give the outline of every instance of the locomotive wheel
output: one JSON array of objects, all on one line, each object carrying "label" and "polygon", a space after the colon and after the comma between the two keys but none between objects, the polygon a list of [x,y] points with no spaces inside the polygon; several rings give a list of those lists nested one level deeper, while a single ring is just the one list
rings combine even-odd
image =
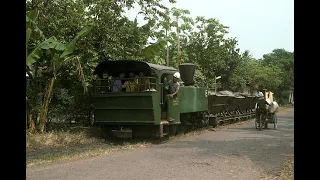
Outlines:
[{"label": "locomotive wheel", "polygon": [[111,134],[111,130],[109,128],[105,127],[101,127],[101,131],[102,129],[101,134],[101,135],[105,141],[106,142],[111,139],[113,138]]},{"label": "locomotive wheel", "polygon": [[171,136],[175,136],[177,133],[177,126],[175,125],[171,125],[169,128],[169,135]]},{"label": "locomotive wheel", "polygon": [[175,135],[178,135],[180,132],[180,125],[176,125],[176,131]]}]

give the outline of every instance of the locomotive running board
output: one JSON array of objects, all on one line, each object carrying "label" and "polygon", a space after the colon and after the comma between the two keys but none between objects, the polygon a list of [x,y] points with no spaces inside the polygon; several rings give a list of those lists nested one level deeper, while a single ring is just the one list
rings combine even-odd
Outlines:
[{"label": "locomotive running board", "polygon": [[111,130],[112,135],[118,138],[132,138],[132,129],[122,129],[122,128],[119,130]]}]

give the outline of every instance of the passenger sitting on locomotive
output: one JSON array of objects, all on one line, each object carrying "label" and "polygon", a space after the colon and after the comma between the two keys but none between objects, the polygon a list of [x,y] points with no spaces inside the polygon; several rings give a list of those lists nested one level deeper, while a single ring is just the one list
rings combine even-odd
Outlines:
[{"label": "passenger sitting on locomotive", "polygon": [[149,89],[149,80],[142,71],[141,73],[140,71],[139,75],[140,79],[139,77],[138,82],[139,91],[144,91],[148,89]]},{"label": "passenger sitting on locomotive", "polygon": [[264,96],[262,92],[259,92],[258,94],[258,98],[259,98],[257,103],[256,114],[256,119],[258,120],[260,116],[261,113],[265,113],[267,112],[267,108],[266,105],[270,105],[264,98]]},{"label": "passenger sitting on locomotive", "polygon": [[129,74],[129,78],[131,78],[123,84],[122,87],[126,89],[126,92],[133,92],[138,90],[138,85],[134,78],[134,73],[130,72]]},{"label": "passenger sitting on locomotive", "polygon": [[124,73],[120,73],[119,76],[114,78],[113,87],[113,92],[118,92],[122,90],[122,87],[121,89],[122,85],[122,80],[120,79],[124,78]]}]

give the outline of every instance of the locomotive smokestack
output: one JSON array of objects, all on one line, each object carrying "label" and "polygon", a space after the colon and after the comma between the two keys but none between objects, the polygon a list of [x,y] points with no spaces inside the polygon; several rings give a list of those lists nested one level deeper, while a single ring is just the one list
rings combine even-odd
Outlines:
[{"label": "locomotive smokestack", "polygon": [[185,86],[189,86],[194,84],[194,81],[193,77],[194,79],[195,69],[195,65],[191,63],[183,63],[179,65],[179,71],[181,76],[181,80],[183,81]]}]

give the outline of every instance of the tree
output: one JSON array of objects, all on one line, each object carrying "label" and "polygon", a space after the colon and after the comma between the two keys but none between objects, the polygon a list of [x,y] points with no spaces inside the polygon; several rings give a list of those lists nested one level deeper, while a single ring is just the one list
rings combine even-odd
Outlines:
[{"label": "tree", "polygon": [[[180,50],[180,38],[186,36],[186,32],[191,31],[193,23],[193,19],[187,16],[191,13],[187,10],[174,8],[171,9],[166,9],[163,14],[161,18],[155,20],[155,24],[152,28],[153,34],[150,38],[154,41],[160,40],[166,40],[167,44],[166,45],[166,49],[159,50],[156,56],[158,62],[163,62],[165,58],[166,66],[172,66],[177,67],[178,63],[183,59],[187,59],[187,56],[185,52]],[[173,61],[169,62],[169,60],[170,59]]]},{"label": "tree", "polygon": [[214,76],[222,76],[221,80],[223,88],[228,89],[228,79],[230,75],[235,68],[237,63],[238,63],[239,55],[238,56],[239,49],[236,48],[237,42],[234,38],[227,39],[224,37],[228,32],[228,27],[224,26],[217,20],[212,18],[206,19],[203,17],[197,17],[195,21],[195,25],[197,29],[193,30],[188,37],[187,45],[186,45],[185,49],[191,62],[196,64],[200,71],[206,79],[204,80],[209,84],[214,84]]},{"label": "tree", "polygon": [[[83,93],[83,87],[91,88],[94,77],[92,73],[98,61],[111,59],[115,60],[126,59],[136,60],[171,66],[177,68],[180,62],[191,62],[197,65],[195,75],[196,85],[203,86],[214,83],[214,76],[223,76],[219,81],[223,89],[236,91],[242,88],[245,84],[273,89],[277,96],[285,97],[287,93],[282,90],[293,90],[293,54],[277,48],[271,54],[266,54],[261,61],[251,58],[249,50],[240,55],[236,38],[226,38],[228,28],[222,24],[216,19],[203,17],[191,18],[189,10],[173,8],[169,9],[162,4],[161,0],[119,0],[115,1],[107,0],[57,0],[53,1],[35,0],[28,0],[27,4],[26,55],[26,70],[30,78],[30,83],[27,88],[27,95],[30,108],[29,127],[41,125],[43,129],[46,120],[51,118],[66,119],[88,110],[90,106],[90,93]],[[147,22],[142,25],[138,24],[137,19],[131,20],[126,17],[124,10],[135,6],[141,9],[139,13]],[[81,29],[88,32],[78,36],[77,35]],[[59,113],[67,117],[58,117]],[[176,0],[170,0],[172,4]]]},{"label": "tree", "polygon": [[[163,15],[162,10],[167,8],[160,4],[160,0],[148,1],[117,1],[101,0],[97,1],[89,0],[81,0],[77,1],[67,0],[48,1],[40,0],[27,1],[27,13],[35,9],[39,12],[37,17],[36,28],[32,29],[32,36],[28,35],[31,31],[27,29],[27,43],[26,48],[28,52],[26,56],[28,66],[26,68],[28,74],[30,74],[31,84],[27,88],[27,92],[30,104],[32,108],[31,119],[35,119],[36,125],[40,120],[43,125],[43,120],[46,115],[45,111],[59,112],[54,109],[54,107],[59,108],[59,104],[53,104],[49,109],[49,103],[46,104],[40,100],[45,98],[47,102],[51,102],[48,97],[51,97],[49,92],[55,92],[52,96],[54,99],[54,103],[60,103],[67,107],[60,106],[61,109],[71,109],[68,107],[75,106],[88,95],[78,93],[79,86],[73,81],[81,76],[82,84],[91,87],[92,73],[94,67],[99,60],[111,58],[116,59],[131,59],[144,60],[148,57],[153,57],[158,54],[157,50],[162,48],[166,44],[160,39],[155,43],[148,45],[147,41],[149,37],[153,36],[153,31],[149,31],[154,24],[155,19]],[[141,13],[148,19],[148,23],[139,27],[136,21],[130,21],[123,13],[125,8],[130,7],[130,3],[138,3],[142,8]],[[78,39],[76,44],[77,48],[73,49],[72,53],[62,58],[63,49],[77,34],[78,30],[89,25],[93,28],[84,38]],[[36,36],[36,32],[42,33],[42,36]],[[71,88],[69,84],[74,84],[76,88]],[[68,58],[69,60],[64,61],[59,59],[61,59]],[[55,76],[59,81],[51,79]],[[58,84],[50,86],[53,82]],[[82,70],[79,77],[79,69]],[[74,99],[71,105],[70,99]]]},{"label": "tree", "polygon": [[282,73],[280,74],[279,75],[280,82],[278,86],[274,89],[275,95],[279,100],[278,102],[283,104],[286,103],[289,96],[293,91],[294,89],[294,57],[293,52],[289,52],[283,49],[274,49],[271,53],[263,55],[263,59],[261,61],[262,64],[267,67],[276,67],[280,69]]},{"label": "tree", "polygon": [[[52,76],[49,81],[46,90],[44,98],[42,105],[42,109],[40,115],[40,132],[43,132],[45,130],[45,126],[48,109],[49,104],[51,100],[52,91],[55,80],[61,66],[65,66],[67,62],[71,60],[75,60],[78,65],[79,76],[83,83],[84,88],[86,89],[86,85],[83,72],[82,70],[81,63],[78,56],[71,56],[76,46],[76,42],[80,37],[85,35],[91,31],[92,27],[88,26],[83,28],[83,30],[79,32],[73,40],[67,44],[62,43],[57,41],[57,39],[53,36],[36,45],[35,49],[28,54],[28,52],[27,53],[26,63],[27,67],[37,62],[42,56],[43,50],[46,51],[46,58],[51,57],[49,61],[51,65],[48,69],[52,74]],[[27,43],[26,47],[28,51],[28,40],[30,39],[30,37],[32,30],[37,28],[35,21],[37,16],[37,11],[30,11],[27,15]],[[58,55],[57,52],[62,51],[62,54]],[[27,69],[27,73],[32,74]],[[29,25],[32,24],[32,26]]]},{"label": "tree", "polygon": [[250,85],[251,88],[256,89],[267,89],[272,91],[275,92],[280,83],[281,82],[280,77],[282,73],[281,69],[275,66],[266,66],[262,64],[262,63],[255,59],[251,56],[249,51],[246,51],[242,54],[240,62],[236,68],[234,72],[230,77],[231,86],[231,90],[236,91],[242,90],[246,85]]}]

